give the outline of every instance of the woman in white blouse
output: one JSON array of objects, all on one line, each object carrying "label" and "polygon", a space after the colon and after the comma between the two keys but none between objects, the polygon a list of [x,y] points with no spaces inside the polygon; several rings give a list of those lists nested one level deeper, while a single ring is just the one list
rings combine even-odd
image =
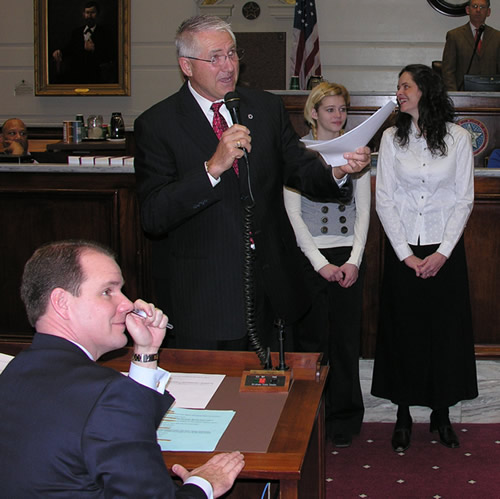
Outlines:
[{"label": "woman in white blouse", "polygon": [[398,452],[406,450],[410,444],[412,422],[409,407],[414,405],[431,407],[430,432],[438,431],[441,444],[451,448],[459,447],[459,440],[450,423],[448,408],[462,400],[477,397],[477,385],[468,281],[463,232],[473,206],[474,194],[473,182],[474,176],[473,152],[469,132],[453,123],[454,109],[440,77],[426,65],[407,65],[399,74],[397,96],[399,107],[395,126],[385,131],[381,140],[376,179],[376,209],[390,244],[385,244],[384,275],[372,390],[373,395],[388,399],[398,405],[397,419],[392,438],[392,448]]},{"label": "woman in white blouse", "polygon": [[[350,446],[353,436],[359,433],[364,413],[364,408],[359,378],[360,331],[364,266],[362,260],[368,230],[370,209],[370,169],[366,168],[360,175],[353,176],[353,200],[349,205],[308,198],[295,191],[284,188],[285,205],[299,246],[308,259],[305,275],[307,284],[312,293],[313,308],[299,324],[294,339],[295,351],[324,352],[324,362],[330,362],[330,372],[326,393],[326,418],[327,436],[339,447]],[[305,106],[304,115],[311,128],[310,134],[304,139],[329,140],[340,136],[345,125],[350,96],[344,86],[323,81],[311,91]]]}]

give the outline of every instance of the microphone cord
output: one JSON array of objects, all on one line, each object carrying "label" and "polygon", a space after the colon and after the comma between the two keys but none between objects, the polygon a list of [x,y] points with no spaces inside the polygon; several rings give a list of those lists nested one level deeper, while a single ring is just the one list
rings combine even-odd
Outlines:
[{"label": "microphone cord", "polygon": [[[255,201],[252,190],[251,184],[249,163],[247,151],[243,148],[246,171],[246,186],[249,192],[241,197],[244,211],[243,222],[244,252],[243,267],[243,283],[245,314],[245,320],[249,342],[256,353],[263,367],[267,369],[271,369],[270,356],[270,349],[264,350],[261,343],[257,328],[255,308],[255,254],[254,243],[252,239]],[[240,99],[237,92],[229,92],[224,97],[224,102],[235,124],[241,124],[239,116],[239,105]]]},{"label": "microphone cord", "polygon": [[261,343],[257,328],[255,309],[255,252],[252,239],[253,228],[254,208],[255,204],[251,188],[248,158],[245,153],[247,180],[250,200],[244,204],[243,228],[244,246],[243,271],[244,304],[245,306],[245,320],[249,342],[259,359],[262,366],[266,369],[270,369],[270,352],[268,347],[266,351]]}]

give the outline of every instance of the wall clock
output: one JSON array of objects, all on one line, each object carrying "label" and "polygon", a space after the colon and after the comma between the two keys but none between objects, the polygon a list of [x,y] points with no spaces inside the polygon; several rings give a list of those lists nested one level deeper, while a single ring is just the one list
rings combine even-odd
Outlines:
[{"label": "wall clock", "polygon": [[439,12],[446,15],[450,16],[454,16],[458,17],[467,15],[465,9],[469,2],[462,0],[427,0],[430,5]]},{"label": "wall clock", "polygon": [[246,20],[254,20],[258,18],[261,10],[259,5],[255,2],[251,1],[246,3],[245,4],[242,9],[242,13]]}]

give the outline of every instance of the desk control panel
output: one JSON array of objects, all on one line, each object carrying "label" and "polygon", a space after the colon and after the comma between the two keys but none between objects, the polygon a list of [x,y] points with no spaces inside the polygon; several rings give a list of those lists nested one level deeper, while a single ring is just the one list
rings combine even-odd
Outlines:
[{"label": "desk control panel", "polygon": [[248,371],[243,371],[240,386],[240,392],[245,391],[270,392],[280,392],[289,391],[292,380],[292,371],[270,370],[250,370]]}]

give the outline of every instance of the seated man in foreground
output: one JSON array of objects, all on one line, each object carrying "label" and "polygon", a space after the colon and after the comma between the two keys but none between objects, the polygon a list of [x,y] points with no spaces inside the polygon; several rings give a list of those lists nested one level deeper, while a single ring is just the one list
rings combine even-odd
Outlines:
[{"label": "seated man in foreground", "polygon": [[[216,455],[204,465],[190,472],[176,463],[171,470],[185,482],[180,489],[174,484],[164,463],[155,430],[174,398],[165,389],[169,374],[157,366],[159,348],[164,337],[168,318],[162,311],[139,299],[133,303],[120,291],[124,283],[120,268],[109,250],[95,243],[83,241],[64,241],[40,247],[25,265],[20,293],[30,322],[37,330],[32,345],[13,359],[0,376],[0,462],[0,481],[4,497],[112,497],[205,498],[218,497],[228,491],[244,465],[243,455],[238,452]],[[126,327],[134,342],[134,354],[128,377],[114,370],[94,363],[101,355],[127,345]],[[132,313],[134,309],[145,311],[147,319]]]}]

